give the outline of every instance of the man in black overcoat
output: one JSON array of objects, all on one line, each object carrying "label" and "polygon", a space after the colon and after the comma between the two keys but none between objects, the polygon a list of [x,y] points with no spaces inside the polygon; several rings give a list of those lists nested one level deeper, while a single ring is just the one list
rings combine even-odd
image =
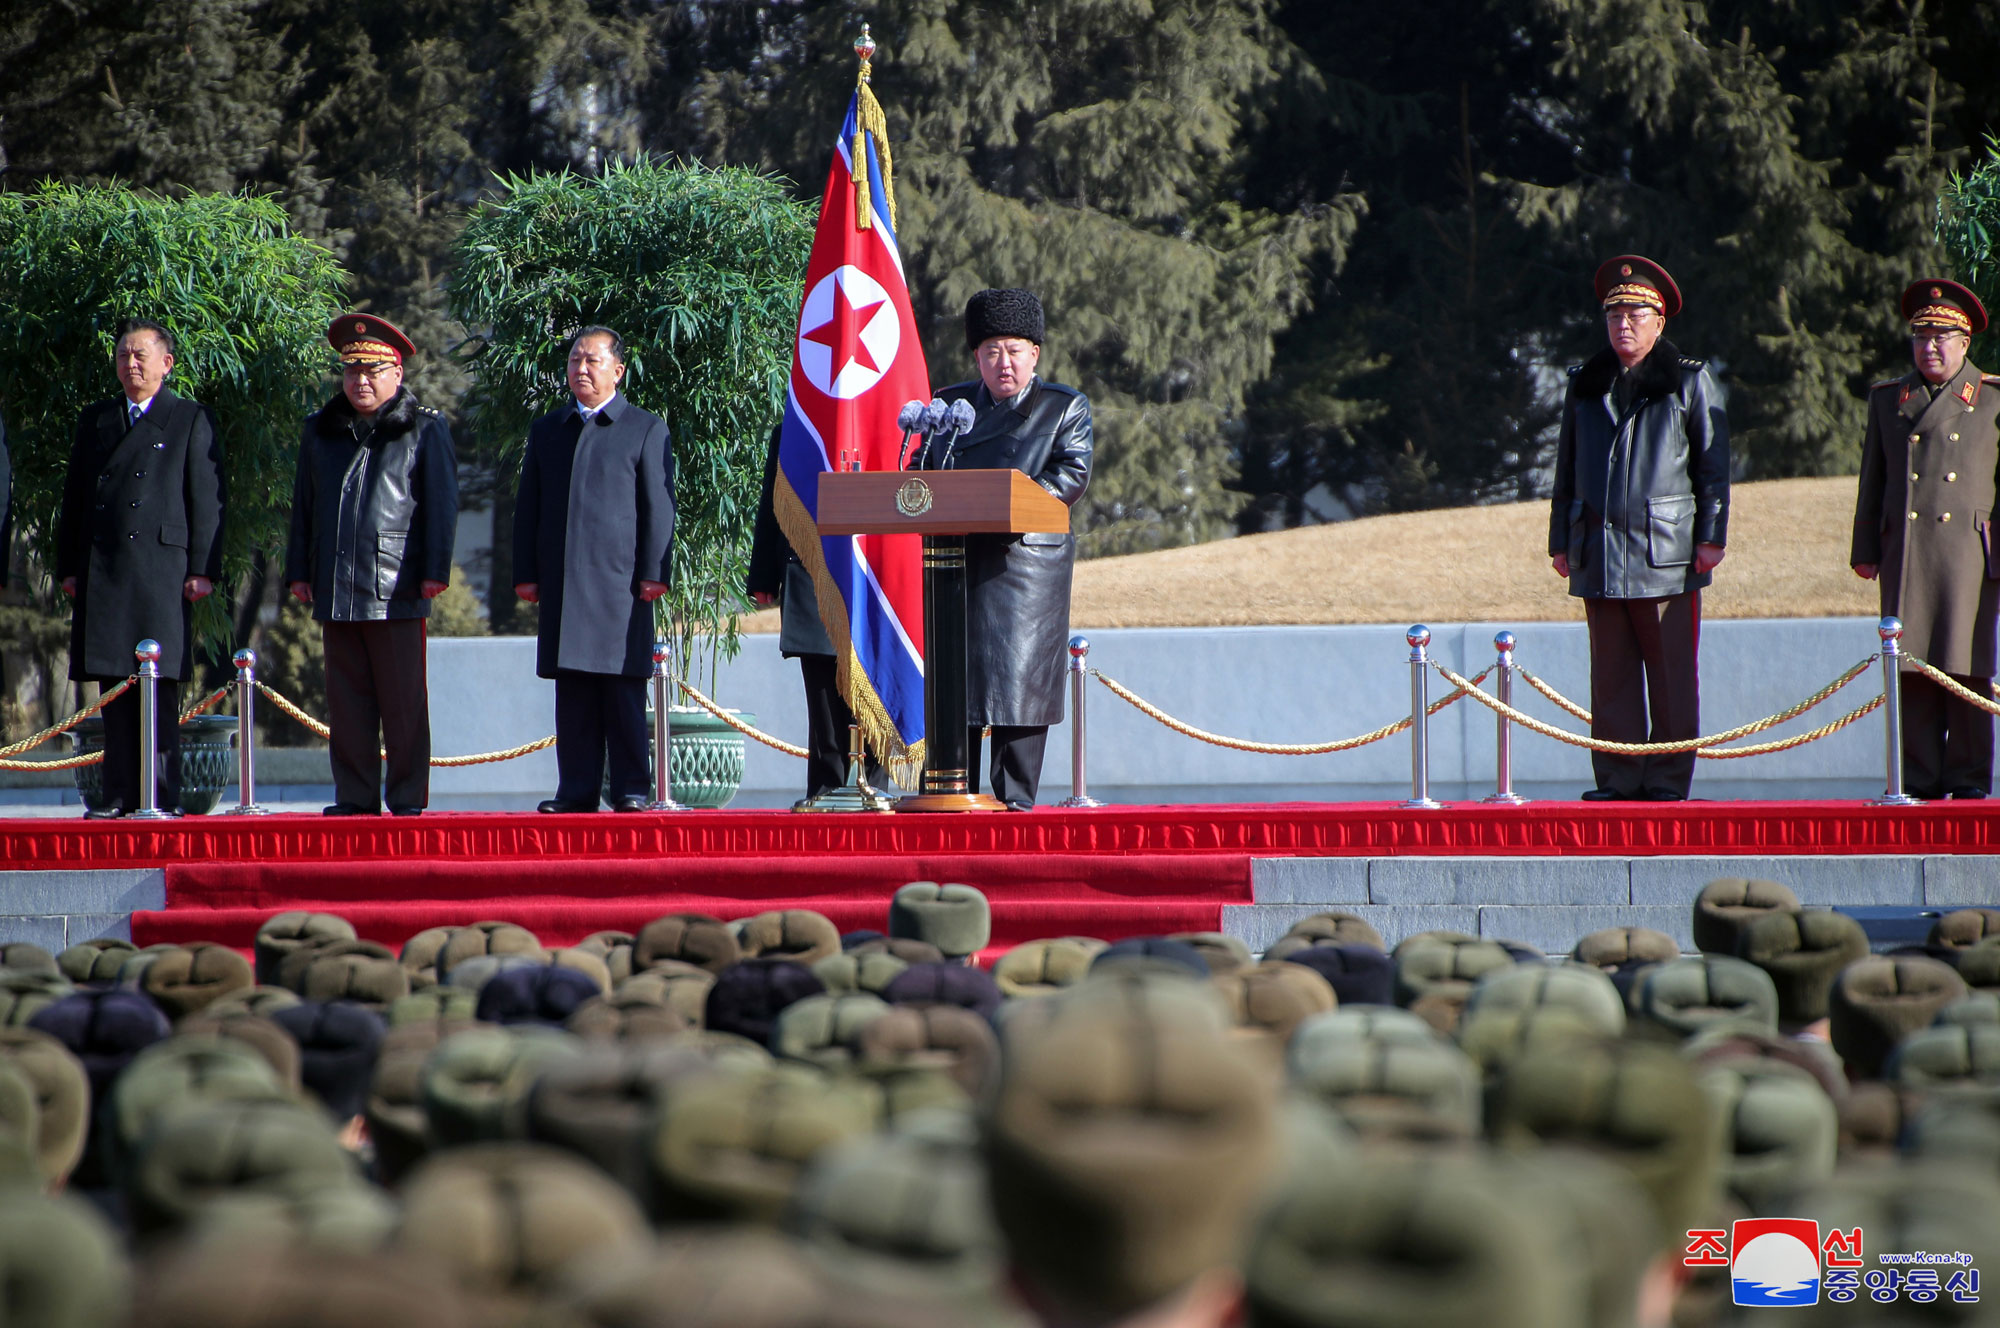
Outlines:
[{"label": "man in black overcoat", "polygon": [[[1070,533],[967,536],[968,789],[978,793],[982,728],[992,727],[991,789],[1010,809],[1027,810],[1036,802],[1048,726],[1061,721],[1075,541]],[[946,388],[939,395],[948,402],[967,400],[975,407],[976,423],[954,446],[927,450],[924,468],[1011,468],[1020,470],[1071,507],[1087,489],[1094,455],[1091,404],[1082,393],[1035,376],[1046,319],[1038,298],[1027,290],[983,290],[970,299],[965,314],[967,340],[981,377]]]},{"label": "man in black overcoat", "polygon": [[[210,593],[221,570],[225,496],[221,449],[215,421],[208,407],[179,397],[164,385],[175,363],[173,337],[151,320],[129,320],[119,326],[113,365],[123,393],[82,411],[73,441],[58,528],[56,576],[74,604],[68,677],[109,687],[135,673],[134,647],[144,638],[161,644],[156,734],[158,807],[177,810],[180,786],[178,727],[180,685],[192,672],[192,604]],[[117,817],[140,807],[140,701],[136,685],[104,708],[103,804],[91,817]]]},{"label": "man in black overcoat", "polygon": [[[1681,313],[1682,294],[1662,266],[1635,254],[1602,263],[1593,281],[1610,344],[1592,359],[1573,369],[1560,423],[1548,545],[1554,572],[1568,579],[1570,596],[1583,598],[1590,646],[1592,735],[1603,740],[1641,744],[1680,741],[1699,736],[1698,665],[1700,594],[1724,556],[1729,501],[1730,447],[1722,395],[1701,360],[1684,356],[1663,335],[1667,320]],[[1688,795],[1696,761],[1693,749],[1670,754],[1591,753],[1596,786],[1581,795],[1586,800],[1683,801]]]},{"label": "man in black overcoat", "polygon": [[[780,653],[800,662],[808,720],[805,801],[845,784],[849,777],[850,726],[854,721],[853,712],[838,690],[835,650],[819,614],[814,581],[775,517],[774,498],[782,425],[772,431],[745,585],[754,602],[763,607],[779,606],[781,615]],[[878,788],[887,784],[881,765],[870,756],[866,781]]]},{"label": "man in black overcoat", "polygon": [[645,699],[655,636],[652,603],[667,591],[675,513],[671,443],[665,421],[627,401],[618,390],[626,369],[624,344],[615,330],[594,326],[580,330],[571,341],[566,376],[575,399],[534,421],[530,428],[516,502],[513,563],[518,597],[540,605],[537,674],[555,681],[558,786],[554,797],[539,804],[541,812],[596,812],[608,763],[611,805],[616,812],[643,811],[651,798]]},{"label": "man in black overcoat", "polygon": [[310,605],[322,629],[336,802],[324,810],[331,816],[380,814],[384,799],[395,816],[417,816],[427,806],[431,741],[428,707],[426,629],[431,600],[448,588],[458,509],[455,451],[448,424],[438,411],[421,405],[403,384],[403,365],[415,347],[401,330],[373,315],[347,314],[333,320],[326,337],[340,355],[343,391],[305,421],[297,468],[284,577],[294,597]]}]

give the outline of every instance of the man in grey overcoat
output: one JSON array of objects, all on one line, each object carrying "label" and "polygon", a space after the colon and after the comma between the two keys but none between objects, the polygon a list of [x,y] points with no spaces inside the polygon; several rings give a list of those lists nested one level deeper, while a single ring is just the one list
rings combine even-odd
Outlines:
[{"label": "man in grey overcoat", "polygon": [[[1583,598],[1590,645],[1592,736],[1603,740],[1632,743],[1681,741],[1699,736],[1698,653],[1701,593],[1724,556],[1729,497],[1730,449],[1722,396],[1701,360],[1683,356],[1663,335],[1666,322],[1682,310],[1682,294],[1662,266],[1635,254],[1602,263],[1593,281],[1610,345],[1573,370],[1560,423],[1548,546],[1554,572],[1568,579],[1570,596]],[[1690,789],[1696,759],[1693,750],[1667,754],[1591,753],[1596,786],[1581,795],[1586,800],[1684,801]]]},{"label": "man in grey overcoat", "polygon": [[542,813],[595,812],[608,765],[610,802],[615,812],[643,811],[649,800],[650,770],[644,699],[655,637],[652,605],[668,588],[675,513],[671,440],[664,420],[626,400],[618,390],[626,370],[624,342],[612,328],[593,326],[578,331],[571,343],[566,373],[574,400],[535,420],[529,432],[515,509],[513,564],[518,597],[540,606],[536,673],[555,682],[558,785],[554,797],[538,804]]},{"label": "man in grey overcoat", "polygon": [[[1062,720],[1069,610],[1076,545],[1072,533],[967,536],[968,791],[978,793],[982,728],[992,727],[991,792],[1011,809],[1028,811],[1036,802],[1048,726]],[[1073,388],[1044,381],[1035,374],[1046,324],[1040,299],[1026,289],[981,290],[966,305],[966,336],[981,377],[941,390],[943,400],[971,402],[977,422],[954,446],[933,448],[923,455],[926,469],[1014,468],[1072,507],[1088,488],[1093,459],[1093,420],[1088,398]]]},{"label": "man in grey overcoat", "polygon": [[[148,320],[129,320],[119,327],[113,365],[123,393],[85,408],[79,420],[68,465],[58,530],[56,576],[74,602],[69,678],[110,686],[135,672],[134,647],[148,637],[161,644],[156,734],[158,807],[172,812],[179,803],[179,688],[192,672],[192,604],[209,594],[221,572],[225,501],[222,452],[213,415],[206,406],[177,396],[164,384],[175,362],[173,337],[163,326]],[[140,807],[140,702],[136,686],[104,707],[103,804],[87,814],[99,818],[121,816]]]},{"label": "man in grey overcoat", "polygon": [[[2000,614],[2000,553],[1992,523],[2000,449],[2000,377],[1984,374],[1967,358],[1970,338],[1987,327],[1988,315],[1971,290],[1935,277],[1907,287],[1899,307],[1909,323],[1914,371],[1872,386],[1849,561],[1860,577],[1879,580],[1881,613],[1903,621],[1902,646],[1981,696],[1991,696],[1996,664],[1996,614]],[[1991,788],[1994,745],[1993,716],[1911,669],[1900,675],[1904,788],[1916,798],[1985,799]]]}]

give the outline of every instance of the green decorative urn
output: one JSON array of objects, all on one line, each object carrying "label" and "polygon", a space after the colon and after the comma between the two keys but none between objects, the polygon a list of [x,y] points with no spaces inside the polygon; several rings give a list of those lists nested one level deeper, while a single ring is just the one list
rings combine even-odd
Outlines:
[{"label": "green decorative urn", "polygon": [[[181,722],[181,808],[185,813],[199,815],[213,811],[224,790],[232,786],[237,776],[232,740],[239,723],[234,716],[203,714]],[[104,805],[101,762],[74,768],[73,774],[79,795],[86,808],[97,809]],[[78,723],[69,733],[74,754],[81,755],[103,750],[104,724],[101,716],[92,716]]]}]

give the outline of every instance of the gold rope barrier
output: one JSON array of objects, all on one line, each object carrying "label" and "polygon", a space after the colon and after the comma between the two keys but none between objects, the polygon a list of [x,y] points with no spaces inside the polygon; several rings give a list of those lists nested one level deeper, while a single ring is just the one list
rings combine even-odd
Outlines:
[{"label": "gold rope barrier", "polygon": [[[101,693],[96,701],[65,719],[27,738],[0,748],[0,757],[10,757],[32,749],[70,730],[79,723],[95,714],[135,683],[135,677],[130,677]],[[0,768],[40,768],[45,762],[27,762],[1,766]]]},{"label": "gold rope barrier", "polygon": [[1983,697],[1960,684],[1957,680],[1918,657],[1906,656],[1914,667],[1946,690],[1994,714],[2000,714],[2000,706],[1991,696]]},{"label": "gold rope barrier", "polygon": [[[0,749],[0,754],[8,756],[31,749],[74,728],[79,723],[97,713],[135,683],[135,678],[128,678],[102,693],[96,702],[57,724],[29,738]],[[23,771],[53,771],[78,768],[101,763],[104,754],[100,751],[47,761],[0,759],[0,770]],[[182,712],[177,723],[182,723],[213,706],[229,693],[225,686]]]},{"label": "gold rope barrier", "polygon": [[[1874,667],[1878,657],[1869,655],[1827,686],[1801,702],[1767,718],[1714,737],[1695,741],[1720,744],[1774,727],[1810,710]],[[1859,718],[1881,702],[1876,702],[1843,718],[1830,728],[1812,731],[1810,736],[1800,734],[1798,742],[1790,739],[1727,751],[1697,749],[1696,756],[1705,759],[1727,759],[1776,751],[1824,736]],[[1587,723],[1593,722],[1591,713],[1518,665],[1516,670],[1538,691],[1561,708]],[[1685,745],[1673,746],[1652,744],[1646,750],[1686,750]]]},{"label": "gold rope barrier", "polygon": [[1585,723],[1593,722],[1591,713],[1583,707],[1565,696],[1525,668],[1517,664],[1515,670],[1518,675],[1551,702]]},{"label": "gold rope barrier", "polygon": [[[432,768],[458,768],[513,759],[547,749],[555,744],[556,737],[552,735],[511,748],[498,751],[456,756],[432,757],[429,763]],[[256,684],[260,692],[283,712],[322,739],[330,738],[330,727],[309,715],[280,693],[261,681]]]},{"label": "gold rope barrier", "polygon": [[492,752],[467,755],[431,758],[430,765],[434,768],[455,768],[502,761],[516,758],[552,747],[558,741],[554,734],[508,749]]},{"label": "gold rope barrier", "polygon": [[1572,733],[1528,715],[1478,690],[1474,682],[1464,679],[1436,660],[1430,661],[1440,675],[1508,719],[1545,736],[1590,750],[1626,754],[1659,754],[1692,750],[1717,760],[1782,750],[1821,738],[1861,718],[1882,702],[1880,697],[1838,720],[1810,732],[1755,747],[1723,752],[1702,751],[1704,747],[1724,743],[1765,730],[1822,702],[1874,663],[1872,656],[1803,702],[1779,714],[1714,735],[1665,743],[1626,743],[1597,739]]},{"label": "gold rope barrier", "polygon": [[727,713],[712,700],[683,680],[676,680],[679,690],[699,706],[742,734],[787,755],[803,759],[809,755],[806,748],[783,741]]},{"label": "gold rope barrier", "polygon": [[[1262,743],[1215,734],[1178,720],[1135,694],[1095,668],[1087,670],[1113,693],[1145,714],[1178,733],[1214,745],[1233,750],[1276,755],[1315,755],[1351,750],[1395,735],[1409,728],[1413,720],[1409,717],[1352,738],[1312,744],[1286,744]],[[1474,688],[1490,674],[1494,666],[1489,666],[1468,683],[1461,681],[1458,689],[1426,708],[1426,716],[1434,715],[1466,694],[1468,685]]]},{"label": "gold rope barrier", "polygon": [[283,712],[323,740],[330,738],[330,727],[306,713],[287,698],[263,682],[259,680],[256,684],[258,691]]}]

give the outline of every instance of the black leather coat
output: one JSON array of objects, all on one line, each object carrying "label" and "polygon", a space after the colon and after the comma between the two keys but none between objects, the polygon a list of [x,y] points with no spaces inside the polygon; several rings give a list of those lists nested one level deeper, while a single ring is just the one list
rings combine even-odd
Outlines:
[{"label": "black leather coat", "polygon": [[[1071,533],[971,536],[967,538],[968,608],[968,724],[1039,726],[1061,722],[1064,712],[1064,681],[1075,540]],[[938,393],[945,401],[970,400],[978,418],[947,458],[935,450],[924,459],[926,469],[1014,468],[1022,471],[1071,507],[1087,489],[1093,458],[1092,416],[1088,399],[1074,389],[1037,380],[1011,401],[995,402],[980,381],[957,384]]]},{"label": "black leather coat", "polygon": [[1729,494],[1730,458],[1727,424],[1719,391],[1700,361],[1684,357],[1664,338],[1634,369],[1629,409],[1621,415],[1613,397],[1619,362],[1609,348],[1573,371],[1563,411],[1551,503],[1549,555],[1567,554],[1570,566],[1569,593],[1575,597],[1623,599],[1662,598],[1708,585],[1712,577],[1693,570],[1696,544],[1725,545]]},{"label": "black leather coat", "polygon": [[220,577],[225,499],[221,448],[210,409],[162,388],[136,425],[128,425],[123,395],[88,406],[80,415],[67,471],[58,534],[56,578],[76,578],[70,653],[70,678],[124,678],[133,672],[135,643],[150,636],[161,644],[161,676],[183,680],[191,677],[191,607],[183,592],[188,576]]},{"label": "black leather coat", "polygon": [[439,412],[420,405],[406,387],[380,409],[365,441],[357,441],[353,428],[356,412],[341,394],[305,422],[297,464],[284,583],[307,582],[312,588],[315,620],[345,622],[428,618],[431,604],[421,594],[422,581],[449,582],[458,508],[455,453],[448,425]]}]

